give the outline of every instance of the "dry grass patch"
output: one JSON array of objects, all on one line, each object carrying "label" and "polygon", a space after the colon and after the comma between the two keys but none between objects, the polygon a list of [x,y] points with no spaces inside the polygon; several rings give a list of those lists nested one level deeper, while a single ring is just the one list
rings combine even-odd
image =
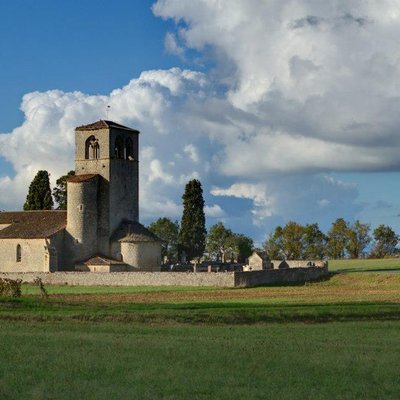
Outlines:
[{"label": "dry grass patch", "polygon": [[400,274],[388,273],[348,273],[333,275],[330,280],[298,286],[263,287],[239,289],[223,289],[201,290],[196,289],[180,291],[174,290],[147,290],[142,292],[128,293],[84,293],[80,293],[77,287],[77,294],[53,294],[51,298],[71,302],[130,303],[151,304],[201,302],[227,302],[231,301],[300,304],[367,302],[381,302],[400,303]]}]

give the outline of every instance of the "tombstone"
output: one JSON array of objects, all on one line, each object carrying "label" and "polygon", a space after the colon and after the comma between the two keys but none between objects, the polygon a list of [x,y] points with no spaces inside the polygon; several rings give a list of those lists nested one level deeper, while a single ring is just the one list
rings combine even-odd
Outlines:
[{"label": "tombstone", "polygon": [[279,264],[278,269],[285,269],[289,268],[289,264],[285,261],[287,260],[284,260]]}]

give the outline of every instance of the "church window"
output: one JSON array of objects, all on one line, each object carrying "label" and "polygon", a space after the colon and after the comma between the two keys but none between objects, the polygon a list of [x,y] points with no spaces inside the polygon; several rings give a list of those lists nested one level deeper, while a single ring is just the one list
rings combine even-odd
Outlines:
[{"label": "church window", "polygon": [[97,139],[92,135],[86,140],[85,145],[85,159],[96,159],[100,158],[100,149],[99,144]]},{"label": "church window", "polygon": [[21,262],[22,256],[22,251],[21,246],[19,243],[16,248],[16,262]]},{"label": "church window", "polygon": [[125,159],[130,160],[134,159],[133,158],[133,143],[131,138],[127,138],[125,142]]},{"label": "church window", "polygon": [[124,158],[124,150],[123,139],[120,137],[122,136],[117,136],[115,142],[115,158]]}]

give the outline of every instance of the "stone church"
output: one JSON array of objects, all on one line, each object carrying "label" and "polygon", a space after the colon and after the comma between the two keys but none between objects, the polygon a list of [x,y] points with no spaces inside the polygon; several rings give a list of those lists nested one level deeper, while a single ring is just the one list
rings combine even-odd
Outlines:
[{"label": "stone church", "polygon": [[81,271],[103,272],[126,271],[159,271],[161,263],[161,240],[139,223],[139,166],[138,153],[139,131],[107,120],[101,120],[91,124],[75,128],[75,175],[67,181],[67,211],[50,210],[44,211],[0,212],[0,272],[34,272]]}]

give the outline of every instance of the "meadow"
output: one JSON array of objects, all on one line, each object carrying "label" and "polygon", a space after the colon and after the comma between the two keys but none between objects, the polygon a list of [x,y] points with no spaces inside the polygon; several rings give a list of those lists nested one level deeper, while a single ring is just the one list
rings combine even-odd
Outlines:
[{"label": "meadow", "polygon": [[[397,399],[400,392],[398,369],[400,362],[400,273],[375,266],[359,267],[381,272],[335,272],[328,280],[300,285],[228,289],[175,287],[90,287],[48,286],[49,298],[41,299],[38,287],[23,284],[23,296],[19,299],[0,299],[0,399],[136,398],[141,399],[259,399],[269,398],[292,399],[354,399]],[[341,270],[354,270],[348,262]]]}]

